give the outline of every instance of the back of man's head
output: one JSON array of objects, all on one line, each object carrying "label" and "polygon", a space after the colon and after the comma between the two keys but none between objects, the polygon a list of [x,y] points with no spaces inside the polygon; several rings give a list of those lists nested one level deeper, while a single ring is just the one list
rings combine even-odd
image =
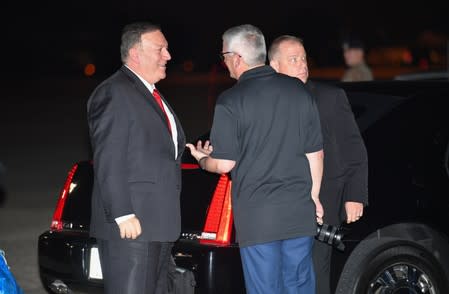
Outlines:
[{"label": "back of man's head", "polygon": [[250,24],[245,24],[230,28],[224,32],[223,37],[223,43],[227,46],[227,50],[237,53],[241,56],[246,64],[251,67],[263,64],[265,64],[266,58],[266,45],[264,36],[260,29]]}]

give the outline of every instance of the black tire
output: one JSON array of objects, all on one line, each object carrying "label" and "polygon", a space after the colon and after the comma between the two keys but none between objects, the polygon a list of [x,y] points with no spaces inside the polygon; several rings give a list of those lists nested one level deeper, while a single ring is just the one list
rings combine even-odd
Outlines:
[{"label": "black tire", "polygon": [[428,252],[420,246],[413,244],[408,244],[397,240],[387,239],[377,239],[373,240],[366,240],[360,243],[358,247],[352,252],[350,257],[344,267],[337,286],[335,294],[388,294],[393,293],[397,294],[404,293],[436,294],[449,293],[448,281],[443,269],[436,259]]}]

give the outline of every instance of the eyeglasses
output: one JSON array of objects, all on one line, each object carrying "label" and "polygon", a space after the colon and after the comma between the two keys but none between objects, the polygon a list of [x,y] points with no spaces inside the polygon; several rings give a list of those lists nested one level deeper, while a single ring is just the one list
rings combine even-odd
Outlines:
[{"label": "eyeglasses", "polygon": [[237,54],[240,58],[241,56],[241,55],[231,51],[226,51],[228,52],[223,52],[219,53],[219,58],[220,56],[221,61],[224,61],[226,53],[227,54]]}]

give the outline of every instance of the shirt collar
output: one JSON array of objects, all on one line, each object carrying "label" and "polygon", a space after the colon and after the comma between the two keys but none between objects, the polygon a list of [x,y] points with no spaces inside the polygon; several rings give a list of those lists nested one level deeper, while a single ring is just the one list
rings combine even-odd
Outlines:
[{"label": "shirt collar", "polygon": [[152,94],[155,88],[155,85],[153,84],[148,83],[145,79],[138,74],[125,64],[125,66],[139,78],[143,83],[148,90],[149,90]]}]

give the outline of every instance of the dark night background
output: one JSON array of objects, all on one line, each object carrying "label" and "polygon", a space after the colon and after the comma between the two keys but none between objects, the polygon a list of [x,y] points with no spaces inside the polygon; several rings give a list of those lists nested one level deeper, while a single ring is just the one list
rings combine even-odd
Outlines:
[{"label": "dark night background", "polygon": [[422,44],[436,43],[440,50],[447,45],[449,32],[449,0],[411,1],[266,1],[251,2],[245,1],[126,1],[82,1],[37,1],[25,3],[17,1],[6,5],[2,11],[6,40],[2,41],[7,52],[5,59],[8,71],[16,75],[82,75],[83,68],[88,63],[96,64],[96,76],[111,74],[120,65],[119,54],[120,33],[124,24],[137,20],[149,20],[160,24],[169,42],[169,48],[173,58],[169,65],[169,71],[181,69],[184,62],[189,60],[193,62],[193,71],[207,71],[218,62],[217,54],[221,48],[221,33],[230,26],[246,23],[257,25],[264,32],[268,45],[275,36],[288,33],[300,36],[304,39],[313,66],[344,66],[341,54],[341,38],[348,32],[355,33],[361,36],[369,48],[384,46],[407,46],[417,51]]},{"label": "dark night background", "polygon": [[[447,68],[449,29],[449,0],[407,1],[384,0],[372,1],[305,0],[297,1],[178,1],[99,0],[2,1],[0,13],[3,75],[0,99],[0,163],[6,171],[0,182],[4,187],[0,194],[0,248],[7,252],[8,263],[26,294],[46,294],[40,282],[37,263],[37,240],[40,233],[49,228],[56,201],[69,169],[74,162],[90,158],[86,114],[86,101],[97,84],[120,67],[119,46],[122,26],[132,21],[147,20],[160,24],[168,40],[172,60],[168,63],[168,77],[158,85],[176,112],[190,141],[209,130],[215,98],[221,89],[234,83],[223,68],[220,76],[215,74],[219,64],[218,54],[221,50],[221,35],[229,27],[246,23],[258,26],[264,32],[268,45],[278,35],[293,34],[304,38],[312,74],[331,73],[331,78],[338,78],[344,67],[341,49],[341,38],[347,33],[355,33],[362,37],[370,51],[368,63],[373,67],[376,79],[386,72],[390,78],[395,73],[418,69]],[[84,71],[87,64],[95,64],[96,70],[92,76],[85,76]],[[319,71],[328,68],[338,71]]]}]

